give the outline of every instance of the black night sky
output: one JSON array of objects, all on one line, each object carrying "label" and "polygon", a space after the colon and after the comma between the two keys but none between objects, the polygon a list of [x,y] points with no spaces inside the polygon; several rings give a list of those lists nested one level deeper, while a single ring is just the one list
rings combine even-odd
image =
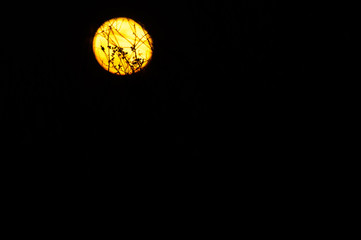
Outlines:
[{"label": "black night sky", "polygon": [[[225,189],[233,187],[241,171],[246,176],[266,174],[270,178],[269,168],[276,169],[283,164],[279,159],[299,153],[289,153],[294,147],[293,137],[307,128],[303,124],[302,106],[299,99],[307,101],[307,96],[301,90],[309,87],[311,81],[307,71],[311,67],[309,52],[309,46],[312,39],[303,26],[297,8],[289,8],[275,1],[108,1],[88,6],[75,3],[71,6],[50,1],[48,5],[29,3],[25,5],[9,7],[7,16],[2,25],[7,38],[2,38],[1,55],[3,62],[1,66],[1,135],[5,152],[2,158],[16,176],[52,189],[56,186],[76,193],[89,194],[95,189],[105,195],[106,189],[121,188],[126,191],[150,192],[153,185],[162,186],[169,190],[191,181],[194,189],[203,181],[203,189],[212,188],[221,182]],[[94,58],[91,45],[94,32],[104,22],[112,17],[130,17],[143,24],[153,38],[154,44],[154,54],[151,62],[145,71],[133,76],[121,77],[109,74],[101,68]],[[271,164],[268,160],[277,158]],[[251,177],[255,183],[258,177]]]}]

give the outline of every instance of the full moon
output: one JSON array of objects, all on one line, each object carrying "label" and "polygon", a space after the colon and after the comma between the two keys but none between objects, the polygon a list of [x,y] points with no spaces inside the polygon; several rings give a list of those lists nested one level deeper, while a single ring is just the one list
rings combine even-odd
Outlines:
[{"label": "full moon", "polygon": [[153,42],[150,36],[143,26],[131,19],[122,17],[123,18],[114,18],[103,23],[96,32],[93,41],[93,51],[98,62],[105,70],[111,73],[119,75],[130,75],[140,71],[148,64],[151,59],[153,51]]}]

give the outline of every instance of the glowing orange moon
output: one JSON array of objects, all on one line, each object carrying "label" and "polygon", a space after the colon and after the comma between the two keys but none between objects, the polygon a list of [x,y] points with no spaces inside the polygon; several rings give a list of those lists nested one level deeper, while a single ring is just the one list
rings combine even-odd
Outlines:
[{"label": "glowing orange moon", "polygon": [[131,19],[122,17],[123,18],[114,18],[103,23],[96,32],[93,41],[93,51],[98,62],[106,71],[119,75],[129,75],[140,71],[148,64],[151,59],[153,52],[153,42],[150,36],[143,26]]}]

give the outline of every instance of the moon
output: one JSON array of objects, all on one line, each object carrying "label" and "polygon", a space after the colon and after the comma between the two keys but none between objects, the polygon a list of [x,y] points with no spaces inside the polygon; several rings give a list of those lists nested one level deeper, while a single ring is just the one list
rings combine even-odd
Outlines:
[{"label": "moon", "polygon": [[142,25],[131,19],[124,17],[110,19],[103,23],[97,30],[93,39],[93,52],[98,63],[108,72],[118,75],[130,75],[140,71],[150,62],[153,52],[153,41],[149,34]]}]

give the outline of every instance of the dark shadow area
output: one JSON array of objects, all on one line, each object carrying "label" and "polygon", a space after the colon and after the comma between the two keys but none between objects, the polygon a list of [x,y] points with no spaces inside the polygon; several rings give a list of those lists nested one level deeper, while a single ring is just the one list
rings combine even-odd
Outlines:
[{"label": "dark shadow area", "polygon": [[[308,150],[316,147],[308,134],[314,123],[315,109],[310,108],[315,92],[304,91],[312,88],[317,74],[313,74],[315,59],[311,49],[313,36],[303,24],[302,14],[275,1],[226,1],[178,1],[164,2],[144,1],[130,2],[108,1],[109,7],[89,6],[74,7],[54,4],[45,11],[14,10],[12,23],[4,27],[10,39],[1,45],[3,63],[1,67],[1,137],[3,144],[2,161],[10,181],[64,194],[69,192],[85,199],[102,199],[117,193],[130,201],[131,197],[140,193],[149,196],[165,193],[176,196],[176,189],[195,192],[222,190],[226,194],[239,187],[239,181],[245,186],[264,184],[268,181],[291,183],[287,180],[299,174],[300,158],[306,159]],[[91,46],[94,33],[105,20],[122,16],[131,18],[144,25],[154,41],[154,55],[146,69],[138,74],[123,77],[110,74],[100,67],[94,57]],[[286,175],[280,180],[275,180],[278,173]]]}]

